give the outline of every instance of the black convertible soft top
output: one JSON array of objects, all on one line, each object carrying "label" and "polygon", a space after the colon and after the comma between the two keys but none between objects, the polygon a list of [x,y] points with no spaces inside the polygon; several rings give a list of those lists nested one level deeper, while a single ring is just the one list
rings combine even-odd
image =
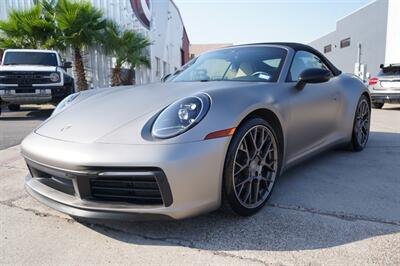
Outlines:
[{"label": "black convertible soft top", "polygon": [[289,42],[270,42],[268,43],[254,43],[250,44],[240,45],[239,46],[260,45],[275,45],[286,46],[291,48],[296,51],[304,51],[312,53],[320,57],[324,64],[328,66],[331,70],[334,75],[337,76],[341,74],[342,72],[337,68],[322,54],[319,51],[308,45],[303,44],[299,43]]}]

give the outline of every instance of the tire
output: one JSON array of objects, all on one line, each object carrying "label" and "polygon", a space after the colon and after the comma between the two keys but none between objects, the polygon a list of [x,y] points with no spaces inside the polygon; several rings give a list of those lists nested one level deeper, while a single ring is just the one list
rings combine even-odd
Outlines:
[{"label": "tire", "polygon": [[354,119],[352,135],[352,140],[351,142],[353,151],[357,152],[362,151],[365,147],[368,141],[370,131],[371,111],[371,107],[368,99],[366,96],[362,95],[359,100],[357,106]]},{"label": "tire", "polygon": [[[266,204],[272,193],[275,183],[280,171],[282,155],[281,157],[276,131],[271,125],[261,118],[255,117],[247,120],[239,127],[233,137],[229,146],[224,166],[222,189],[222,208],[240,216],[250,216],[256,213]],[[257,145],[252,145],[254,138]],[[257,149],[253,148],[259,146]],[[258,154],[256,150],[259,150]]]},{"label": "tire", "polygon": [[384,105],[384,103],[372,103],[372,107],[375,109],[382,109]]},{"label": "tire", "polygon": [[20,109],[20,105],[18,104],[10,104],[9,106],[8,104],[8,109],[11,111],[19,111]]}]

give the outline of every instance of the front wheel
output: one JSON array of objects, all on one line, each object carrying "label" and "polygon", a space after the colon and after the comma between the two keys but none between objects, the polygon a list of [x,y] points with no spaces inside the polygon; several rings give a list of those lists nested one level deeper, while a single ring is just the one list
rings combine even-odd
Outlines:
[{"label": "front wheel", "polygon": [[228,151],[224,167],[223,186],[223,207],[232,211],[236,214],[242,216],[249,216],[254,214],[260,210],[266,203],[271,196],[280,167],[279,145],[274,128],[264,120],[260,118],[251,118],[242,124],[238,129],[231,141]]},{"label": "front wheel", "polygon": [[370,130],[371,110],[369,102],[366,96],[362,95],[359,100],[356,111],[354,121],[352,137],[352,146],[354,151],[360,151],[364,149],[368,141]]}]

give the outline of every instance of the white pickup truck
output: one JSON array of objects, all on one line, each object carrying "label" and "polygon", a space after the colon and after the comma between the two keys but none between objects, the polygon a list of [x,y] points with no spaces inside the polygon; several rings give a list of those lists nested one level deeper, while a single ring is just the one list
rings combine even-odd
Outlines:
[{"label": "white pickup truck", "polygon": [[7,104],[9,109],[13,111],[19,110],[21,104],[45,104],[47,103],[56,104],[70,94],[75,92],[74,84],[74,80],[67,72],[67,68],[71,68],[71,63],[62,61],[60,56],[56,51],[46,50],[14,49],[7,49],[4,53],[0,66],[0,115],[1,113],[1,103]]}]

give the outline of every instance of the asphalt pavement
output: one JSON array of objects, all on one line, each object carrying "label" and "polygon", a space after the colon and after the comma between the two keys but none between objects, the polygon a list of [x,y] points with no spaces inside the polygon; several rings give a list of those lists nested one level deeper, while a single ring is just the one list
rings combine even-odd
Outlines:
[{"label": "asphalt pavement", "polygon": [[21,142],[24,137],[28,134],[42,122],[50,116],[54,108],[53,106],[49,105],[45,105],[41,106],[37,105],[32,105],[22,106],[20,111],[9,111],[7,107],[3,105],[2,108],[2,112],[0,116],[0,150],[17,145]]},{"label": "asphalt pavement", "polygon": [[[75,220],[45,206],[28,196],[23,188],[23,180],[27,170],[16,146],[0,151],[0,264],[102,264],[226,265],[400,265],[400,105],[389,105],[383,110],[373,110],[371,134],[367,148],[359,153],[342,150],[329,151],[293,168],[280,177],[268,206],[256,215],[248,218],[240,218],[218,211],[198,217],[181,221],[125,222]],[[0,119],[1,132],[7,127],[3,138],[7,140],[6,147],[21,138],[12,138],[13,130],[22,133],[25,124],[30,127],[45,117],[31,120],[15,120],[18,126]]]}]

